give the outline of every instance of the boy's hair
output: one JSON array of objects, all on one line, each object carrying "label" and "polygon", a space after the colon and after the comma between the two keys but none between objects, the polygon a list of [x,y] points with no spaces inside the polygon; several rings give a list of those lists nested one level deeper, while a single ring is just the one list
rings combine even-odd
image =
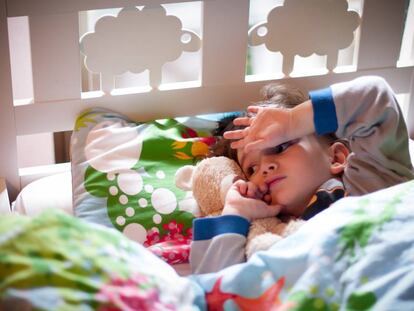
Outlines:
[{"label": "boy's hair", "polygon": [[[291,109],[309,99],[298,88],[285,84],[279,84],[273,83],[267,85],[262,88],[261,92],[263,100],[252,104],[252,105],[263,107],[286,108]],[[246,128],[243,126],[234,126],[233,121],[236,117],[247,116],[253,116],[254,114],[245,112],[240,115],[234,115],[226,117],[219,121],[219,125],[214,134],[219,137],[217,143],[212,147],[211,152],[212,156],[226,156],[238,162],[237,155],[237,150],[231,148],[229,140],[222,138],[224,132],[234,130]],[[335,134],[327,134],[322,136],[318,136],[318,139],[329,144],[331,144],[338,140]],[[346,141],[341,140],[347,147],[349,146]]]}]

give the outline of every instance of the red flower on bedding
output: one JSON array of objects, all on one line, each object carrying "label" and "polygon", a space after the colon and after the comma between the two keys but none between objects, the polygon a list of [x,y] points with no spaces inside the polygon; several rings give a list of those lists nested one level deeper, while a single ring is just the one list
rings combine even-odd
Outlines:
[{"label": "red flower on bedding", "polygon": [[[209,136],[205,137],[198,134],[194,129],[188,128],[184,128],[181,132],[181,137],[185,139],[193,139],[190,146],[191,150],[188,150],[176,151],[174,155],[177,158],[184,160],[189,160],[195,157],[203,157],[207,155],[209,150],[209,146],[213,145],[216,141],[215,137]],[[172,145],[174,150],[183,149],[187,146],[188,141],[174,141]],[[190,155],[188,152],[190,151]]]},{"label": "red flower on bedding", "polygon": [[170,264],[186,263],[189,259],[190,244],[192,240],[192,229],[188,228],[184,234],[183,231],[183,224],[177,222],[174,220],[169,223],[162,226],[168,233],[161,237],[157,228],[150,229],[147,233],[147,239],[143,244],[152,252]]},{"label": "red flower on bedding", "polygon": [[210,146],[215,143],[216,139],[215,137],[211,136],[204,137],[202,136],[200,137],[196,131],[190,128],[186,128],[181,134],[182,137],[185,138],[198,138],[200,139],[196,140],[204,143],[209,146]]},{"label": "red flower on bedding", "polygon": [[146,241],[142,244],[146,247],[148,247],[155,244],[160,242],[160,237],[158,228],[153,228],[147,231]]},{"label": "red flower on bedding", "polygon": [[135,274],[126,280],[119,278],[115,278],[110,280],[109,284],[105,284],[96,295],[97,300],[104,304],[97,309],[100,311],[137,310],[175,310],[174,306],[160,302],[158,293],[158,289],[153,279],[147,276],[140,274]]},{"label": "red flower on bedding", "polygon": [[221,284],[223,275],[216,280],[212,289],[208,292],[206,292],[205,296],[208,310],[215,310],[220,311],[224,310],[224,305],[227,300],[232,300],[237,306],[239,310],[244,311],[256,310],[277,311],[286,311],[296,306],[295,303],[291,302],[283,303],[280,298],[280,294],[285,284],[285,278],[283,277],[279,278],[274,284],[267,289],[258,297],[246,297],[233,293],[223,292],[221,289]]},{"label": "red flower on bedding", "polygon": [[196,131],[194,129],[190,128],[186,128],[181,132],[181,136],[184,138],[193,138],[198,137],[198,135]]},{"label": "red flower on bedding", "polygon": [[216,142],[216,138],[215,137],[211,137],[212,136],[208,137],[200,137],[200,140],[198,140],[204,143],[209,146],[211,146]]}]

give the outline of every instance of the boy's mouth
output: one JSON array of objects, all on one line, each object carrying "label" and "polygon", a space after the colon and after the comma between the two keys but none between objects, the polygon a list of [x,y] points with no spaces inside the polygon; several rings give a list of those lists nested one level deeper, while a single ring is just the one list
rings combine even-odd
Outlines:
[{"label": "boy's mouth", "polygon": [[266,183],[269,189],[273,186],[277,185],[278,184],[284,179],[287,177],[285,176],[276,176],[271,178],[267,180],[266,179]]}]

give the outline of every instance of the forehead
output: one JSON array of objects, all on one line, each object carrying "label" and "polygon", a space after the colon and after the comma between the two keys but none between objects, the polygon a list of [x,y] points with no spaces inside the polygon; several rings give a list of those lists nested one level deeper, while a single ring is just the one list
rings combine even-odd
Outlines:
[{"label": "forehead", "polygon": [[253,159],[258,159],[263,152],[264,151],[258,150],[254,150],[247,153],[244,152],[244,148],[241,148],[237,150],[237,157],[239,165],[242,167],[244,166],[246,162],[250,161]]}]

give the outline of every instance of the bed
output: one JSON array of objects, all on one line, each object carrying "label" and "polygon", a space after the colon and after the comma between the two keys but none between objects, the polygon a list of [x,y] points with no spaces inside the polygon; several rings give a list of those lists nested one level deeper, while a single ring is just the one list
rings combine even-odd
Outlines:
[{"label": "bed", "polygon": [[[213,133],[219,119],[227,114],[239,111],[260,98],[260,88],[271,82],[288,82],[300,87],[304,92],[365,75],[383,76],[399,96],[410,134],[414,140],[414,18],[414,1],[360,0],[314,1],[305,3],[295,0],[276,1],[234,0],[177,1],[170,0],[102,1],[0,0],[1,43],[0,78],[0,179],[0,212],[9,220],[0,226],[2,243],[24,239],[24,230],[32,236],[19,252],[22,264],[32,267],[17,289],[3,283],[0,287],[4,300],[0,308],[23,307],[29,302],[36,309],[56,310],[67,307],[104,310],[114,305],[121,309],[128,309],[124,299],[119,300],[128,284],[146,284],[136,296],[137,309],[201,307],[219,308],[214,301],[229,309],[252,309],[251,297],[282,297],[281,309],[291,307],[294,300],[297,308],[328,308],[351,307],[370,308],[381,302],[383,306],[391,306],[400,293],[385,295],[384,288],[371,285],[367,275],[360,275],[359,283],[346,288],[346,302],[337,294],[343,284],[329,287],[320,298],[323,285],[333,281],[318,278],[315,266],[310,279],[298,282],[299,271],[277,278],[264,270],[256,288],[232,287],[228,277],[220,288],[223,273],[192,278],[176,277],[189,273],[188,258],[192,219],[198,216],[197,205],[189,193],[178,190],[174,184],[174,173],[181,166],[194,163],[205,155],[214,138]],[[388,211],[383,199],[392,192],[372,197],[372,204],[358,203],[349,211],[338,209],[344,221],[334,221],[320,233],[321,237],[330,232],[335,237],[320,241],[319,249],[325,256],[311,252],[312,256],[328,258],[333,250],[327,245],[341,240],[340,231],[349,224],[356,224],[355,215],[362,209],[365,218],[374,217],[364,234],[369,237],[375,228],[389,228],[374,237],[382,239],[405,216],[408,227],[412,216],[401,204],[412,205],[412,184],[397,189],[400,198],[387,227],[381,213],[369,216],[373,204],[383,204],[385,215]],[[24,168],[19,167],[17,138],[23,135],[71,131],[71,163]],[[21,101],[12,86],[20,76],[11,70],[14,56],[12,22],[23,17],[27,21],[33,96]],[[105,277],[75,272],[78,268],[90,271],[69,255],[83,239],[72,235],[77,231],[91,236],[92,249],[86,243],[79,247],[78,258],[86,258],[87,266],[103,272]],[[292,247],[312,229],[334,217],[328,213],[324,219],[318,218],[282,247]],[[46,290],[48,282],[66,283],[70,279],[72,285],[54,290],[50,300],[39,299],[51,293]],[[228,269],[237,284],[246,282],[244,268]],[[116,262],[96,260],[101,254],[122,261],[126,265],[109,270]],[[65,251],[55,252],[51,245],[66,244],[65,236],[75,241]],[[309,260],[294,254],[293,250],[286,258],[275,252],[277,260]],[[195,27],[180,14],[187,9],[196,20]],[[253,265],[260,267],[269,259],[265,256],[255,258]],[[357,252],[358,246],[344,245],[344,254]],[[229,302],[224,297],[228,291],[242,296]],[[414,298],[413,289],[407,285],[400,290]],[[325,260],[326,269],[338,269],[338,264]],[[112,276],[136,275],[128,282]],[[172,77],[179,70],[187,71],[187,77]],[[183,64],[180,70],[172,64],[177,60]],[[156,262],[168,261],[174,269]],[[115,247],[105,247],[105,241],[111,241]],[[382,301],[373,292],[384,294]],[[53,261],[41,263],[43,256]],[[12,266],[8,261],[1,270]],[[139,261],[147,264],[133,267]],[[40,243],[45,238],[53,243]],[[40,248],[30,249],[35,243]]]}]

